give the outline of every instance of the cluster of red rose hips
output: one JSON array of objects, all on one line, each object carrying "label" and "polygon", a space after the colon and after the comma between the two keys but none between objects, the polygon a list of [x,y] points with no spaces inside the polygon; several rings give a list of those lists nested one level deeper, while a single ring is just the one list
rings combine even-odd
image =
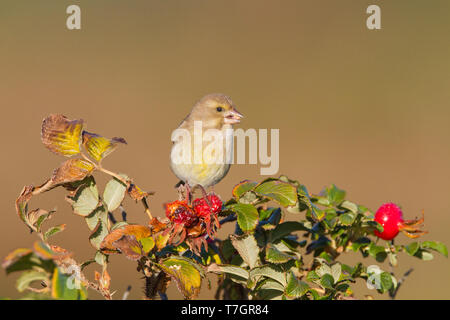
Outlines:
[{"label": "cluster of red rose hips", "polygon": [[165,209],[167,218],[174,223],[183,225],[187,228],[191,227],[201,221],[209,222],[211,219],[211,215],[217,215],[222,210],[222,202],[218,196],[211,193],[205,198],[198,198],[193,201],[191,205],[188,204],[187,200],[179,200],[165,204]]},{"label": "cluster of red rose hips", "polygon": [[391,240],[395,238],[401,230],[405,235],[411,238],[416,238],[426,233],[426,232],[419,229],[420,225],[424,223],[424,218],[412,220],[404,220],[402,211],[396,204],[392,203],[386,203],[381,206],[377,211],[375,215],[374,220],[383,226],[383,232],[375,231],[376,236],[385,240]]}]

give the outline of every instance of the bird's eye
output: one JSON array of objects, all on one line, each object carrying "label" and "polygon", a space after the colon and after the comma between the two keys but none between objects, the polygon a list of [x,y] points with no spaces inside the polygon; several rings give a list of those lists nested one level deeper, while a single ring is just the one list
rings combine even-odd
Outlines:
[{"label": "bird's eye", "polygon": [[215,109],[219,112],[222,112],[223,110],[223,108],[222,107],[218,107]]}]

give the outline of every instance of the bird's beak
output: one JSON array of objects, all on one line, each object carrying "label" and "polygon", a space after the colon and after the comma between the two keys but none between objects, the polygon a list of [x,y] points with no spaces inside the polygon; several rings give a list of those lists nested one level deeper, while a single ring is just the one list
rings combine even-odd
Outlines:
[{"label": "bird's beak", "polygon": [[227,124],[235,124],[240,122],[241,118],[243,118],[243,115],[233,107],[232,108],[232,109],[224,113],[224,123]]}]

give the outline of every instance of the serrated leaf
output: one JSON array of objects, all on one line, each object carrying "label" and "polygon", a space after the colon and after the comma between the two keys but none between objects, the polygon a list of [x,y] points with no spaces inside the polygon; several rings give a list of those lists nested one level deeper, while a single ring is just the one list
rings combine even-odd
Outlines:
[{"label": "serrated leaf", "polygon": [[108,213],[103,205],[96,208],[95,209],[92,213],[85,217],[85,221],[91,231],[95,229],[99,221],[101,221],[105,224],[109,223],[108,222]]},{"label": "serrated leaf", "polygon": [[247,204],[238,203],[230,206],[230,209],[237,214],[237,221],[240,227],[243,232],[249,232],[255,229],[258,223],[259,217],[258,211],[253,205]]},{"label": "serrated leaf", "polygon": [[386,272],[382,272],[379,277],[381,287],[380,291],[383,292],[389,291],[389,290],[393,285],[392,277],[390,273]]},{"label": "serrated leaf", "polygon": [[83,120],[71,120],[60,114],[52,114],[43,120],[41,132],[41,139],[45,147],[54,153],[66,156],[71,156],[80,153],[81,134],[83,126]]},{"label": "serrated leaf", "polygon": [[[126,191],[128,187],[120,181],[113,177],[106,185],[104,190],[103,199],[107,206],[109,212],[116,210],[121,204],[125,196]],[[126,175],[123,177],[127,179]]]},{"label": "serrated leaf", "polygon": [[27,213],[27,220],[29,224],[30,225],[35,227],[37,232],[40,232],[43,222],[51,218],[51,217],[55,212],[56,211],[51,211],[49,212],[45,210],[41,209],[36,209]]},{"label": "serrated leaf", "polygon": [[231,235],[230,238],[233,246],[238,252],[246,264],[252,269],[257,265],[258,261],[259,249],[256,241],[253,235],[248,235],[240,236]]},{"label": "serrated leaf", "polygon": [[117,248],[113,243],[118,240],[124,236],[133,236],[138,242],[142,239],[150,237],[152,233],[149,227],[140,225],[126,225],[115,229],[108,234],[103,240],[100,246],[101,250],[107,253],[113,253],[117,252]]},{"label": "serrated leaf", "polygon": [[196,297],[200,291],[202,279],[202,275],[200,267],[196,265],[193,261],[184,258],[178,257],[172,257],[164,260],[160,263],[158,265],[161,269],[171,277],[176,283],[178,288],[182,292],[186,299],[192,299]]},{"label": "serrated leaf", "polygon": [[122,235],[119,239],[114,241],[112,245],[123,254],[124,254],[126,258],[136,261],[143,257],[145,253],[143,249],[142,245],[138,240],[137,241],[135,236],[131,235]]},{"label": "serrated leaf", "polygon": [[330,204],[338,205],[342,203],[344,201],[346,194],[345,190],[340,189],[335,185],[334,184],[329,187],[325,188],[324,192],[323,190],[321,194],[322,195],[324,195],[328,200]]},{"label": "serrated leaf", "polygon": [[277,281],[273,281],[269,279],[262,282],[257,288],[258,295],[261,295],[258,293],[262,290],[275,290],[279,292],[278,294],[282,293],[285,291],[285,287]]},{"label": "serrated leaf", "polygon": [[266,248],[266,250],[265,259],[269,262],[273,263],[278,264],[284,263],[290,260],[294,259],[294,257],[286,253],[281,251],[274,246],[273,244],[269,244]]},{"label": "serrated leaf", "polygon": [[436,241],[424,241],[421,245],[422,248],[429,249],[433,250],[438,252],[446,257],[448,257],[448,252],[447,247],[443,243]]},{"label": "serrated leaf", "polygon": [[334,279],[332,275],[328,273],[327,273],[323,275],[320,280],[320,284],[323,288],[328,289],[332,289],[334,284]]},{"label": "serrated leaf", "polygon": [[50,228],[46,231],[44,235],[44,239],[47,240],[52,236],[64,230],[66,225],[64,224],[60,224],[62,225],[55,226]]},{"label": "serrated leaf", "polygon": [[97,187],[92,177],[83,184],[79,186],[75,193],[74,197],[68,196],[67,200],[71,203],[74,213],[78,215],[86,217],[93,213],[99,204],[99,196]]},{"label": "serrated leaf", "polygon": [[369,255],[376,259],[379,262],[383,262],[387,257],[386,249],[384,247],[375,245],[376,244],[371,243],[369,246],[369,250],[368,251]]},{"label": "serrated leaf", "polygon": [[243,195],[254,188],[257,184],[256,182],[248,181],[250,180],[245,180],[236,185],[233,189],[232,192],[233,197],[237,200]]},{"label": "serrated leaf", "polygon": [[416,254],[420,247],[420,246],[418,242],[413,242],[406,246],[405,247],[406,252],[410,255],[413,256]]},{"label": "serrated leaf", "polygon": [[302,296],[307,293],[310,288],[308,284],[296,278],[294,274],[291,271],[288,276],[288,282],[285,291],[286,296],[290,298],[298,298]]},{"label": "serrated leaf", "polygon": [[99,161],[103,159],[113,151],[114,151],[118,144],[126,144],[126,141],[122,138],[115,137],[110,139],[106,138],[94,133],[90,133],[86,131],[83,131],[82,136],[83,141],[83,145],[88,152],[91,157],[96,160]]},{"label": "serrated leaf", "polygon": [[290,184],[285,182],[273,180],[269,180],[261,183],[255,187],[254,192],[262,196],[266,197],[277,202],[282,206],[287,207],[296,205],[297,201],[297,189]]},{"label": "serrated leaf", "polygon": [[99,251],[97,251],[94,258],[94,261],[98,264],[102,266],[106,266],[106,265],[108,261],[108,256],[104,254]]},{"label": "serrated leaf", "polygon": [[356,215],[351,212],[349,212],[339,215],[339,221],[340,221],[342,225],[347,226],[352,225],[356,217]]},{"label": "serrated leaf", "polygon": [[21,275],[16,281],[16,287],[19,292],[22,292],[29,288],[32,283],[31,282],[48,280],[48,275],[44,272],[33,270],[22,273]]},{"label": "serrated leaf", "polygon": [[98,250],[100,249],[100,245],[105,237],[107,236],[109,232],[107,223],[101,220],[99,220],[96,227],[95,228],[92,232],[89,237],[89,240],[92,246]]},{"label": "serrated leaf", "polygon": [[350,211],[355,214],[359,213],[358,212],[358,205],[347,200],[345,200],[340,204],[340,208],[341,207]]},{"label": "serrated leaf", "polygon": [[266,265],[259,267],[255,267],[254,269],[250,270],[250,277],[253,279],[257,277],[264,277],[272,279],[278,282],[282,285],[285,286],[287,282],[286,281],[286,277],[284,273],[274,267],[267,265]]},{"label": "serrated leaf", "polygon": [[91,174],[95,170],[95,166],[92,162],[82,159],[68,159],[60,165],[61,166],[54,171],[50,180],[52,188],[59,185],[71,183],[81,181]]},{"label": "serrated leaf", "polygon": [[246,284],[249,278],[249,272],[243,268],[238,266],[232,265],[220,265],[214,263],[207,267],[207,272],[210,272],[218,274],[227,274],[231,276],[233,280],[237,282],[242,284]]},{"label": "serrated leaf", "polygon": [[434,258],[433,254],[428,251],[424,249],[420,249],[413,255],[416,257],[425,261],[429,261],[434,259]]},{"label": "serrated leaf", "polygon": [[334,283],[337,283],[339,280],[341,276],[342,270],[341,265],[339,263],[335,263],[335,264],[331,266],[331,274],[334,280]]}]

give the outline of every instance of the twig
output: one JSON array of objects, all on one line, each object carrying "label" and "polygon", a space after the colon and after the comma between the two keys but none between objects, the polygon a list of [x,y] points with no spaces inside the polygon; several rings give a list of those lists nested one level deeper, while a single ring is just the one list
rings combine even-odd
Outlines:
[{"label": "twig", "polygon": [[412,268],[405,272],[405,273],[402,278],[398,281],[397,286],[393,292],[391,293],[389,293],[389,295],[391,299],[395,299],[396,296],[400,287],[402,284],[411,273],[414,269]]},{"label": "twig", "polygon": [[124,293],[122,297],[122,300],[127,300],[129,295],[132,288],[131,285],[129,285]]}]

